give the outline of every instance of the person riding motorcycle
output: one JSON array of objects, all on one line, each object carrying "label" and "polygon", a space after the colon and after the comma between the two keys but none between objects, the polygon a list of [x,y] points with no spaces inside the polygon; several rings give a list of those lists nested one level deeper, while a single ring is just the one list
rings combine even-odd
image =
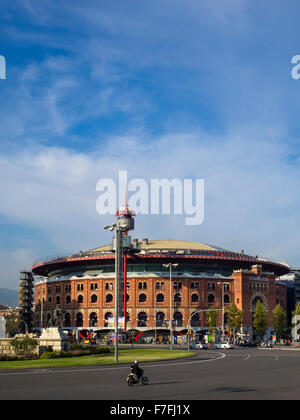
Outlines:
[{"label": "person riding motorcycle", "polygon": [[144,371],[144,370],[139,367],[139,361],[137,360],[135,360],[133,364],[131,366],[131,372],[135,375],[136,375],[138,382],[143,375]]}]

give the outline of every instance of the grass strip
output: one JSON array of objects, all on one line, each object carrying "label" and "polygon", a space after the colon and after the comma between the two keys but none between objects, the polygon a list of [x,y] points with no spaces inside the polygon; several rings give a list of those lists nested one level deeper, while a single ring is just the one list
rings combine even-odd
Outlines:
[{"label": "grass strip", "polygon": [[[8,361],[0,362],[0,370],[24,369],[28,368],[33,369],[60,367],[89,366],[96,366],[101,365],[116,364],[114,354],[94,355],[76,357],[55,359]],[[175,351],[162,349],[119,349],[119,363],[131,363],[137,359],[141,362],[155,361],[173,359],[177,359],[192,356],[196,353],[178,350]]]}]

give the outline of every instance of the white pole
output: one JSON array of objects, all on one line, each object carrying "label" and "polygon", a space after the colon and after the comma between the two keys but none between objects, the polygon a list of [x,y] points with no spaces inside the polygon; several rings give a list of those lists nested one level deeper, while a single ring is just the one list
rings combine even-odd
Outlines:
[{"label": "white pole", "polygon": [[41,329],[43,329],[43,315],[44,307],[43,303],[44,295],[44,287],[42,282],[41,287]]},{"label": "white pole", "polygon": [[172,341],[173,341],[172,338],[172,264],[170,264],[170,350],[173,350]]},{"label": "white pole", "polygon": [[222,283],[222,342],[224,338],[224,291],[225,283]]}]

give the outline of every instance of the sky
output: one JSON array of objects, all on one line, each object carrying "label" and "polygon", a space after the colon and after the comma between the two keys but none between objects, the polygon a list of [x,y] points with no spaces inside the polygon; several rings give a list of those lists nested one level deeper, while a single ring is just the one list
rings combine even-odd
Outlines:
[{"label": "sky", "polygon": [[300,266],[299,244],[300,230],[300,81],[292,77],[292,58],[300,53],[299,2],[294,0],[284,3],[278,0],[216,0],[209,2],[202,0],[63,0],[0,0],[0,54],[6,59],[6,80],[0,80],[0,286],[17,289],[20,269],[30,269],[35,260],[43,257],[93,248],[111,242],[111,233],[103,230],[103,225],[111,223],[114,216],[99,214],[95,208],[99,193],[96,188],[99,179],[109,178],[117,181],[119,170],[127,171],[129,180],[139,178],[150,184],[151,179],[204,179],[205,187],[204,201],[205,217],[200,225],[186,226],[185,215],[136,215],[134,237],[140,238],[193,240],[286,262],[294,266]]}]

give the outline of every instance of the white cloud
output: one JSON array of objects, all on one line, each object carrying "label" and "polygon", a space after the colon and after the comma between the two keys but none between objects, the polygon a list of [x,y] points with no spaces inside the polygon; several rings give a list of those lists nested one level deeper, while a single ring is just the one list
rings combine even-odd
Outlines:
[{"label": "white cloud", "polygon": [[96,184],[99,179],[110,177],[117,179],[119,169],[127,169],[129,179],[140,177],[148,181],[152,178],[204,178],[206,183],[205,218],[204,224],[193,228],[184,225],[184,216],[137,216],[134,236],[163,237],[172,237],[202,241],[255,254],[273,253],[275,258],[281,258],[295,262],[297,257],[295,238],[299,235],[298,217],[300,204],[298,191],[300,186],[299,167],[291,164],[287,160],[289,150],[283,141],[266,131],[252,132],[230,133],[223,137],[212,137],[202,132],[166,136],[153,139],[129,137],[113,139],[97,153],[89,154],[71,152],[62,148],[46,148],[34,149],[13,155],[0,157],[0,192],[1,198],[0,213],[12,220],[42,231],[57,249],[66,251],[89,248],[110,240],[109,236],[102,230],[102,226],[111,220],[110,216],[101,217],[96,212]]}]

